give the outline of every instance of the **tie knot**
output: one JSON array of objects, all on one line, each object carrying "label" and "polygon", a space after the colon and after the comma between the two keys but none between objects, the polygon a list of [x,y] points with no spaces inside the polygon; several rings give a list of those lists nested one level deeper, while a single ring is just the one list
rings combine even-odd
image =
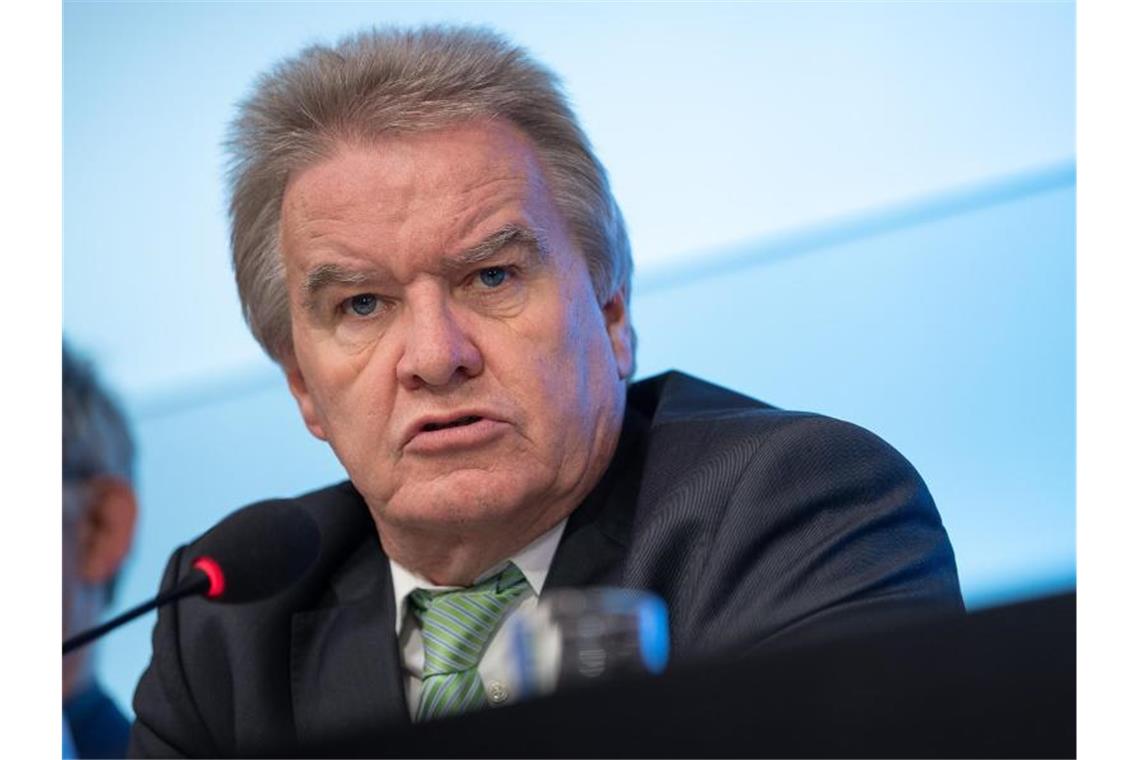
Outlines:
[{"label": "tie knot", "polygon": [[476,667],[488,642],[512,602],[527,589],[527,583],[522,573],[512,562],[503,572],[469,588],[444,591],[431,591],[416,589],[409,597],[412,610],[421,623],[425,657],[424,677],[467,670]]}]

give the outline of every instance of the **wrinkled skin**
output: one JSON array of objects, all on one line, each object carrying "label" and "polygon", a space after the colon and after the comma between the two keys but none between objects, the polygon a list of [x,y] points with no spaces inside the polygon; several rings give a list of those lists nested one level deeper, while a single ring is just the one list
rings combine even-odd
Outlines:
[{"label": "wrinkled skin", "polygon": [[528,138],[510,124],[477,121],[425,133],[384,137],[360,144],[341,144],[334,155],[291,176],[284,199],[280,232],[292,318],[293,354],[282,361],[308,430],[330,444],[370,508],[386,553],[402,564],[438,583],[464,584],[545,532],[573,510],[600,478],[617,445],[632,360],[631,332],[623,293],[599,304],[584,260],[550,194],[540,161]]}]

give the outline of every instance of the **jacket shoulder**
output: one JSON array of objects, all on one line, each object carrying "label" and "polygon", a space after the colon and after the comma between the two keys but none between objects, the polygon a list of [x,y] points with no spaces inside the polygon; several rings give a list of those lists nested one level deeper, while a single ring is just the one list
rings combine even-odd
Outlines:
[{"label": "jacket shoulder", "polygon": [[653,462],[675,463],[685,471],[691,471],[710,461],[732,460],[737,466],[718,466],[717,483],[726,486],[737,482],[733,474],[743,477],[772,459],[800,478],[815,469],[832,470],[839,460],[854,458],[873,465],[879,470],[917,479],[917,473],[902,455],[880,437],[859,425],[817,413],[786,410],[678,371],[673,371],[639,382],[630,388],[629,404],[648,420],[651,446],[665,455],[650,458]]},{"label": "jacket shoulder", "polygon": [[[264,600],[227,605],[193,597],[161,609],[152,634],[152,658],[137,687],[134,699],[136,721],[132,731],[131,755],[154,756],[192,755],[215,756],[251,754],[240,748],[258,748],[253,754],[282,755],[292,719],[292,629],[295,615],[374,594],[388,582],[384,557],[366,505],[351,485],[346,482],[280,501],[294,505],[312,518],[320,533],[320,549],[316,561],[300,579]],[[190,571],[200,537],[172,553],[161,586],[164,591],[176,586]],[[265,500],[236,510],[235,514],[263,505]],[[242,722],[234,720],[239,712],[247,717]]]},{"label": "jacket shoulder", "polygon": [[953,553],[934,503],[917,470],[887,442],[861,426],[819,414],[783,410],[678,373],[654,377],[635,400],[650,419],[644,476],[639,493],[630,582],[658,589],[672,604],[678,648],[721,648],[729,641],[745,647],[807,623],[881,601],[931,602],[940,608],[961,609]]},{"label": "jacket shoulder", "polygon": [[634,383],[630,386],[627,399],[629,406],[654,422],[670,420],[676,418],[708,418],[747,410],[766,409],[775,410],[772,405],[729,389],[676,370],[672,370]]}]

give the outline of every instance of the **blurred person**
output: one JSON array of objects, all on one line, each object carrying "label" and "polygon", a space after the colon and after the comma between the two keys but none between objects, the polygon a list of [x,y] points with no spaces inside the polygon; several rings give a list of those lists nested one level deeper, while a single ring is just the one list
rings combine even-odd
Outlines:
[{"label": "blurred person", "polygon": [[[133,484],[134,446],[124,412],[98,380],[94,368],[76,355],[64,342],[62,356],[62,594],[63,640],[96,625],[113,600],[116,582],[132,541],[137,513],[137,502]],[[125,757],[131,724],[100,686],[94,674],[94,651],[90,644],[63,657],[62,679],[65,743],[69,740],[78,758]]]},{"label": "blurred person", "polygon": [[[630,316],[631,257],[624,223],[608,181],[553,74],[512,43],[487,30],[458,27],[376,30],[303,51],[260,77],[233,124],[230,141],[231,243],[239,293],[251,332],[281,368],[309,432],[332,447],[350,480],[294,499],[321,528],[322,548],[313,570],[279,594],[257,604],[225,606],[192,600],[158,614],[151,662],[136,691],[132,752],[142,755],[326,755],[378,751],[391,727],[511,702],[518,690],[506,669],[504,620],[534,606],[545,589],[605,585],[650,589],[668,603],[673,660],[755,651],[776,641],[839,635],[905,616],[962,610],[953,552],[929,492],[911,465],[881,439],[853,425],[813,414],[784,411],[676,371],[634,383],[635,336]],[[188,573],[194,545],[175,551],[161,584],[168,589]]]}]

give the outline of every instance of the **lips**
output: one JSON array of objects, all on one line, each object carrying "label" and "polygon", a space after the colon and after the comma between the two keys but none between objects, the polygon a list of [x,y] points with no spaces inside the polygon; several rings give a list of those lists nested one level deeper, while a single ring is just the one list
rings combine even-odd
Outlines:
[{"label": "lips", "polygon": [[439,454],[451,451],[474,448],[489,443],[509,430],[510,425],[481,409],[465,409],[443,414],[424,415],[414,420],[405,429],[402,448],[404,453],[421,454]]},{"label": "lips", "polygon": [[426,422],[421,428],[421,432],[431,432],[443,429],[466,426],[477,422],[484,418],[477,415],[466,415],[450,421],[441,423],[433,422]]}]

